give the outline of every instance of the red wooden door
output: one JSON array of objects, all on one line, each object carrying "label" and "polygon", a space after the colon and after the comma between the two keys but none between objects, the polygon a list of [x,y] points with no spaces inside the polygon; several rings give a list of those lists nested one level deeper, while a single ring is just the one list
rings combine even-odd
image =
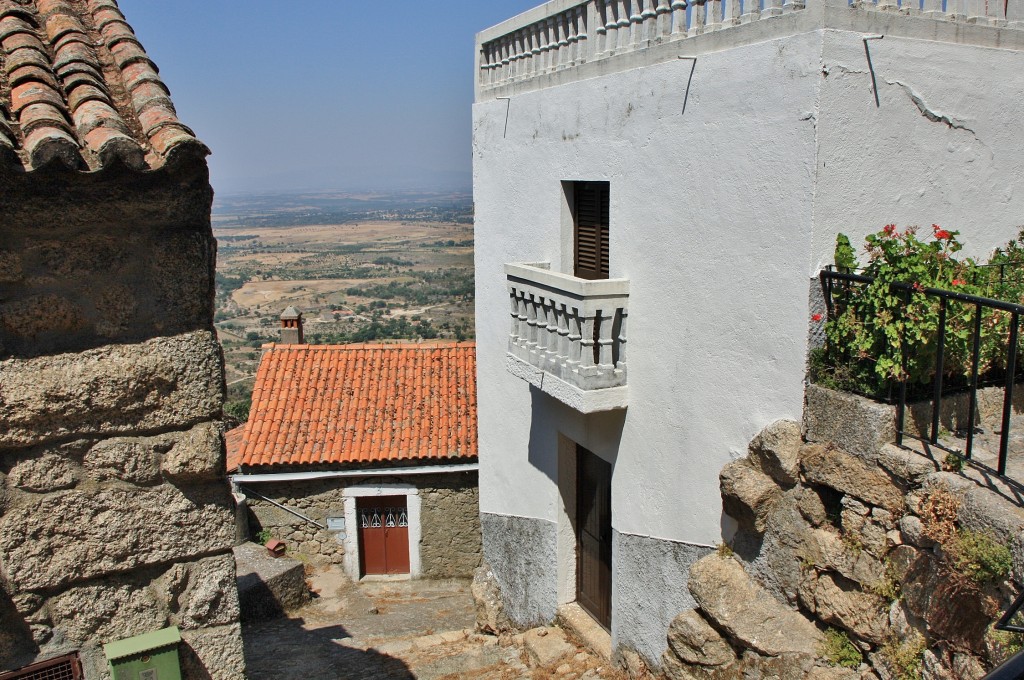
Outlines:
[{"label": "red wooden door", "polygon": [[612,612],[612,533],[611,510],[611,465],[584,448],[577,445],[577,601],[586,610],[604,627],[610,629]]},{"label": "red wooden door", "polygon": [[409,574],[409,546],[407,500],[405,496],[374,496],[357,498],[357,508],[359,516],[359,533],[360,565],[361,575],[402,574]]}]

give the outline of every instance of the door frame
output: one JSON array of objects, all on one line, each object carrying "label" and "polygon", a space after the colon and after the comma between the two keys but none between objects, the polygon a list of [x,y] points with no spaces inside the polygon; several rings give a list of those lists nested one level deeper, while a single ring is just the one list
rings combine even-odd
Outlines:
[{"label": "door frame", "polygon": [[417,488],[411,484],[393,483],[366,483],[345,488],[342,492],[346,530],[342,542],[344,549],[343,564],[346,572],[353,581],[360,581],[360,548],[358,536],[358,518],[356,498],[370,496],[406,496],[408,519],[409,557],[409,579],[421,576],[420,543],[422,538],[421,515],[421,497]]}]

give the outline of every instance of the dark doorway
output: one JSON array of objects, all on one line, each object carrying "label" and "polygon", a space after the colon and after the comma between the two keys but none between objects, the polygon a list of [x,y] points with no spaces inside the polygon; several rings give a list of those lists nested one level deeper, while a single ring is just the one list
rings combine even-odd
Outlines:
[{"label": "dark doorway", "polygon": [[612,578],[611,465],[577,444],[577,602],[605,628],[610,629],[611,624]]},{"label": "dark doorway", "polygon": [[357,507],[359,518],[359,551],[361,575],[377,575],[408,574],[410,569],[407,500],[406,496],[371,496],[357,498]]}]

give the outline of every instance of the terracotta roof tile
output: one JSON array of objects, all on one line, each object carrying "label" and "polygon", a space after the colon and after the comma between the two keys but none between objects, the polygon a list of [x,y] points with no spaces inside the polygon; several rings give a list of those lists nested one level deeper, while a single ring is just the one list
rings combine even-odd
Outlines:
[{"label": "terracotta roof tile", "polygon": [[157,75],[157,70],[113,0],[0,0],[0,171],[6,164],[17,163],[29,171],[57,161],[78,170],[96,170],[118,162],[137,170],[156,169],[180,156],[203,156],[209,152],[178,119],[167,90]]},{"label": "terracotta roof tile", "polygon": [[475,343],[426,344],[318,345],[266,345],[255,382],[250,416],[239,443],[238,464],[249,466],[373,463],[384,461],[436,461],[477,457]]}]

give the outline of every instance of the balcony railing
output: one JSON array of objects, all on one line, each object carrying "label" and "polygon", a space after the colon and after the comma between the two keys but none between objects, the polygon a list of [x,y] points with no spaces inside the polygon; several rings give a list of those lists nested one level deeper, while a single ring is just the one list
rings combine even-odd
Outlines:
[{"label": "balcony railing", "polygon": [[[998,28],[1024,28],[1024,0],[1000,0],[993,2],[978,0],[553,0],[483,32],[478,37],[478,94],[580,66],[586,63],[611,59],[699,36],[798,12],[810,7],[830,5],[854,15],[876,12]],[[635,66],[635,59],[622,58],[625,64]],[[676,51],[665,58],[677,59]]]},{"label": "balcony railing", "polygon": [[511,307],[511,327],[508,346],[511,370],[544,391],[585,412],[625,407],[626,363],[626,326],[629,281],[625,279],[587,280],[549,270],[546,263],[505,265]]}]

